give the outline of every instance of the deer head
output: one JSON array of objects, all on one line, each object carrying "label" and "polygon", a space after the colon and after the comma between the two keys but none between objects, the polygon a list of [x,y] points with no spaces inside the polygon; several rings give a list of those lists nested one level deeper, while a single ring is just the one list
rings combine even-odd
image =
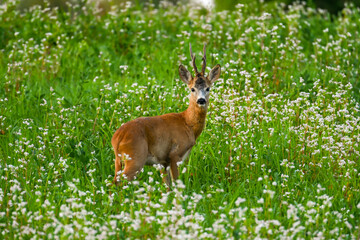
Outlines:
[{"label": "deer head", "polygon": [[203,50],[202,65],[201,72],[198,72],[195,61],[196,57],[192,52],[191,43],[190,46],[190,54],[195,75],[194,77],[182,64],[179,67],[179,74],[182,81],[187,84],[191,92],[190,101],[195,102],[198,106],[203,108],[207,108],[209,101],[209,97],[210,89],[212,85],[219,77],[221,72],[221,68],[219,64],[214,67],[207,76],[205,76],[206,62],[206,44],[204,44]]}]

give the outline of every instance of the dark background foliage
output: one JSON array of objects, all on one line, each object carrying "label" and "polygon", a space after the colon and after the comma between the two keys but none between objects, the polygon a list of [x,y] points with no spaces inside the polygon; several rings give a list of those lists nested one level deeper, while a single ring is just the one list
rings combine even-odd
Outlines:
[{"label": "dark background foliage", "polygon": [[[360,5],[360,0],[305,0],[306,4],[310,7],[319,8],[327,10],[330,14],[339,14],[345,5],[345,4],[350,3],[354,4],[354,6],[359,7]],[[214,0],[216,9],[220,11],[223,10],[229,10],[234,9],[234,6],[240,3],[241,4],[253,3],[255,0]],[[111,5],[115,5],[126,0],[97,0],[93,1],[88,1],[97,4],[106,11],[110,8]],[[67,2],[77,2],[77,0],[47,0],[46,2],[52,7],[56,6],[66,10],[67,8]],[[35,4],[45,5],[44,0],[21,0],[18,8],[24,9],[28,8]],[[293,0],[256,0],[256,1],[260,8],[264,1],[270,3],[283,3],[289,5],[299,1]],[[161,0],[154,0],[150,1],[146,0],[131,0],[138,4],[142,4],[150,2],[158,5]],[[173,3],[181,2],[181,0],[168,0]],[[0,0],[0,3],[4,1]],[[190,0],[183,0],[188,1]]]},{"label": "dark background foliage", "polygon": [[[349,1],[343,0],[305,0],[301,2],[306,2],[309,7],[319,8],[324,9],[331,13],[332,14],[338,14],[343,8],[347,3],[352,3],[359,8],[360,4],[360,0],[347,0]],[[249,0],[215,0],[215,4],[217,9],[222,10],[229,10],[233,8],[236,4],[240,3],[244,4],[253,2],[255,1]],[[294,3],[300,1],[292,0],[265,0],[265,2],[280,3],[278,2],[283,3],[287,5],[290,5]],[[256,0],[256,1],[260,6],[264,1],[262,0]]]}]

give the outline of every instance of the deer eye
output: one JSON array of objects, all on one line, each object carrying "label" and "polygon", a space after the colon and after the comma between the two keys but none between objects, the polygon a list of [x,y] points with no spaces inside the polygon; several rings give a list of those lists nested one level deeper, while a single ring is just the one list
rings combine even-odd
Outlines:
[{"label": "deer eye", "polygon": [[190,91],[195,92],[195,89],[193,88],[190,89],[192,90]]},{"label": "deer eye", "polygon": [[210,89],[209,86],[208,88],[206,88],[207,93]]}]

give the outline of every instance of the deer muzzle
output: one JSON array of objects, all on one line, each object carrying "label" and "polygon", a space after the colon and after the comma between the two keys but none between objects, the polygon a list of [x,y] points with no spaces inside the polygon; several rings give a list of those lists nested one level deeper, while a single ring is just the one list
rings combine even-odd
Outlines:
[{"label": "deer muzzle", "polygon": [[204,98],[200,98],[197,100],[197,104],[201,105],[205,105],[206,103],[206,99]]}]

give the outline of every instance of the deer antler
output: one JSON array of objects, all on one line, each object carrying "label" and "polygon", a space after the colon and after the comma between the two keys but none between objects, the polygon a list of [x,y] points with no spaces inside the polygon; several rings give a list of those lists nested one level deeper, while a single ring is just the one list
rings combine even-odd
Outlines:
[{"label": "deer antler", "polygon": [[192,50],[191,43],[189,43],[190,49],[190,53],[192,61],[192,63],[196,76],[198,74],[198,70],[197,69],[195,59],[197,57],[193,54]]},{"label": "deer antler", "polygon": [[205,76],[206,62],[206,43],[204,43],[203,51],[203,55],[202,60],[203,60],[202,67],[202,75]]}]

